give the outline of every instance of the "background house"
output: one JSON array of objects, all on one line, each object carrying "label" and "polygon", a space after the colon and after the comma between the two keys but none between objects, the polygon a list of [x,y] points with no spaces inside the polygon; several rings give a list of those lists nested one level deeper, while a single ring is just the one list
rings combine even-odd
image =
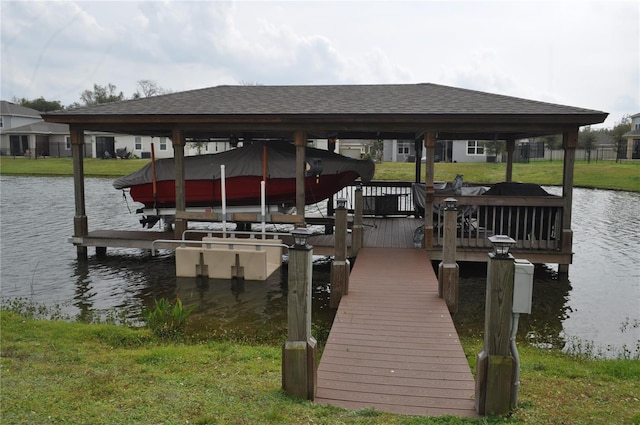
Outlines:
[{"label": "background house", "polygon": [[631,124],[631,130],[623,135],[627,142],[625,159],[640,159],[640,113],[636,114],[631,116],[632,123]]},{"label": "background house", "polygon": [[[7,156],[46,157],[71,157],[70,133],[68,124],[48,123],[43,120],[39,111],[6,101],[0,101],[0,155]],[[144,158],[151,156],[151,143],[155,144],[155,155],[159,158],[173,157],[173,148],[170,140],[165,137],[157,137],[115,134],[103,132],[85,132],[84,157],[105,158],[115,158],[117,150],[123,149],[135,156]],[[230,148],[228,142],[189,143],[186,155],[194,155],[199,153],[213,153]]]}]

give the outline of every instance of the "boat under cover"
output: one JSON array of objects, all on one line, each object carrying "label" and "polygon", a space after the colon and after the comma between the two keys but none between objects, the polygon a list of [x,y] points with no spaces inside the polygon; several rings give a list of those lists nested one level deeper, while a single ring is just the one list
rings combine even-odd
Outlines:
[{"label": "boat under cover", "polygon": [[[260,205],[261,200],[261,181],[265,179],[266,205],[294,206],[296,197],[296,180],[295,175],[296,147],[289,142],[255,142],[248,145],[220,153],[185,157],[185,207],[214,207],[222,204],[221,165],[225,166],[226,205],[231,206]],[[313,204],[326,199],[359,178],[365,183],[373,178],[375,167],[370,159],[357,160],[324,150],[306,147],[305,204]],[[114,181],[115,189],[129,189],[132,199],[148,208],[175,208],[175,162],[173,158],[155,160],[156,193],[154,197],[154,176],[153,163],[149,163],[137,171]]]}]

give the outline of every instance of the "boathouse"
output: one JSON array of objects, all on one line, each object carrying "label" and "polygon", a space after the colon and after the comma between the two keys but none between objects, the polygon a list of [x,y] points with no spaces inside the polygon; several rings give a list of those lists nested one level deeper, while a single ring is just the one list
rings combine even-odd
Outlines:
[{"label": "boathouse", "polygon": [[[547,135],[561,135],[564,158],[562,193],[558,196],[520,196],[516,195],[456,196],[461,213],[461,228],[457,243],[458,261],[485,261],[488,248],[486,228],[508,230],[518,242],[513,252],[536,263],[559,263],[559,272],[566,272],[572,261],[572,238],[571,216],[574,164],[580,126],[602,123],[608,115],[604,112],[427,83],[421,84],[289,86],[219,86],[152,97],[47,113],[42,117],[48,122],[69,124],[74,167],[75,210],[73,240],[79,257],[87,256],[87,246],[105,247],[118,245],[104,232],[90,231],[85,209],[83,161],[84,134],[87,130],[170,138],[176,162],[176,238],[187,228],[189,215],[185,213],[184,186],[184,161],[185,143],[194,140],[224,139],[245,140],[290,140],[296,145],[296,203],[298,214],[288,221],[299,226],[305,225],[304,208],[304,162],[307,139],[325,139],[415,140],[417,150],[425,149],[425,155],[416,155],[416,182],[372,182],[372,191],[370,213],[388,215],[414,214],[412,208],[395,208],[392,187],[400,187],[424,198],[424,211],[435,211],[448,195],[438,194],[434,176],[435,149],[437,140],[481,140],[506,141],[507,153],[504,182],[513,182],[512,168],[516,140]],[[433,261],[441,259],[442,240],[438,214],[426,213],[419,221],[424,232],[422,245]],[[365,243],[384,244],[391,240],[394,245],[413,247],[412,226],[403,225],[403,230],[390,230],[391,238],[365,238]],[[127,246],[148,246],[149,240],[139,243],[123,237]],[[392,205],[389,211],[380,211],[389,201]],[[419,159],[426,156],[423,173]],[[474,211],[474,217],[464,215],[464,211]]]}]

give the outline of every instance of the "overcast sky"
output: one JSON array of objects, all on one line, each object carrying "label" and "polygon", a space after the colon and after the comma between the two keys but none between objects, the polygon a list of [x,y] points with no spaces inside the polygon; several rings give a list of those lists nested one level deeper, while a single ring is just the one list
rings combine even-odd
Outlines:
[{"label": "overcast sky", "polygon": [[433,83],[604,111],[610,114],[604,126],[611,127],[624,116],[640,112],[640,1],[590,0],[522,1],[213,1],[1,1],[0,5],[1,27],[1,100],[44,97],[67,105],[80,100],[80,93],[94,84],[113,84],[129,98],[136,90],[137,80],[152,80],[165,89],[177,91],[227,84],[292,85],[327,84]]}]

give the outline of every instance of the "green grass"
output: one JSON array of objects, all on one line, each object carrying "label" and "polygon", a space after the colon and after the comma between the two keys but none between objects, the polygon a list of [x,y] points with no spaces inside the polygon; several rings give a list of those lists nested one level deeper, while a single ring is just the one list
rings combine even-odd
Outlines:
[{"label": "green grass", "polygon": [[[640,161],[617,163],[610,161],[603,161],[595,162],[577,161],[574,170],[574,186],[579,187],[621,190],[640,192]],[[447,181],[452,181],[457,174],[463,174],[465,182],[484,183],[493,183],[505,181],[506,164],[500,163],[435,163],[434,168],[434,180]],[[519,163],[513,164],[513,181],[517,181],[545,185],[562,185],[563,179],[563,163],[559,161],[539,161],[541,162]],[[375,180],[385,180],[415,181],[415,165],[410,163],[399,163],[385,162],[376,165],[376,171]],[[421,179],[424,181],[425,168],[423,163]]]},{"label": "green grass", "polygon": [[[596,162],[576,161],[574,173],[574,186],[579,187],[621,190],[640,192],[640,161],[617,163],[610,161],[600,161]],[[68,158],[27,159],[23,158],[0,157],[0,175],[73,176],[72,160]],[[465,182],[486,183],[504,182],[506,165],[502,163],[435,163],[435,180],[450,181],[458,174],[463,174]],[[544,185],[562,185],[563,161],[540,161],[525,164],[517,163],[513,165],[513,180]],[[150,161],[146,159],[108,160],[85,158],[84,163],[85,176],[110,177],[118,177],[131,173]],[[415,165],[411,163],[401,163],[386,162],[376,164],[375,180],[384,180],[415,181]],[[422,179],[424,180],[424,164],[422,170]]]},{"label": "green grass", "polygon": [[[640,417],[638,390],[640,383],[640,362],[623,360],[586,360],[529,347],[521,348],[522,370],[519,408],[509,417],[490,417],[476,420],[447,417],[410,417],[388,414],[369,409],[354,412],[290,398],[281,391],[281,347],[276,344],[236,344],[219,340],[167,343],[155,337],[149,330],[102,324],[97,325],[56,321],[34,320],[5,310],[0,313],[2,329],[0,367],[2,382],[0,389],[2,423],[20,424],[71,423],[114,424],[186,424],[491,424],[514,423],[559,424],[639,423]],[[475,356],[482,343],[476,339],[464,339],[463,344],[473,369]]]},{"label": "green grass", "polygon": [[[6,157],[0,157],[0,174],[5,175],[57,176],[73,176],[73,164],[71,158],[47,158],[33,159]],[[149,162],[149,159],[107,160],[88,158],[84,158],[84,171],[86,176],[99,177],[117,177],[125,175],[137,170]]]}]

